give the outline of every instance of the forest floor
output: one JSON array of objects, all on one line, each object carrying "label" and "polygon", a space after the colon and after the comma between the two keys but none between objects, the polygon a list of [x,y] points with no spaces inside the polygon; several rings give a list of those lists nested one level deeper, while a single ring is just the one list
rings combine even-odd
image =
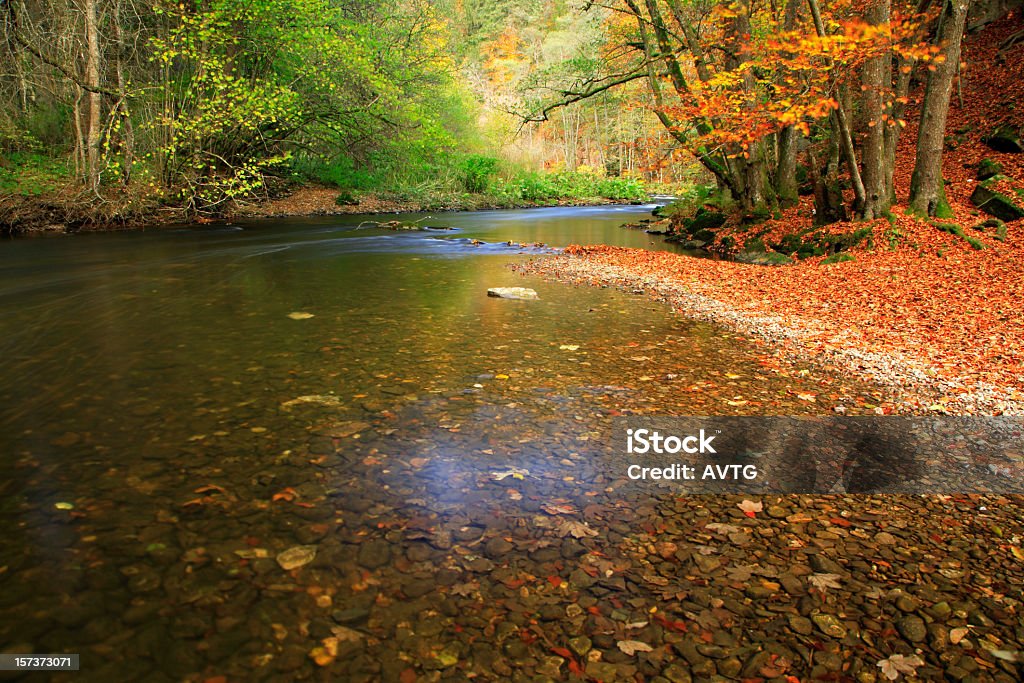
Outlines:
[{"label": "forest floor", "polygon": [[[770,342],[785,354],[794,354],[869,377],[902,393],[902,403],[879,406],[879,412],[1024,413],[1024,221],[1009,222],[1004,242],[970,228],[984,219],[970,202],[978,162],[985,157],[999,162],[1009,177],[1007,195],[1024,187],[1024,154],[1000,154],[983,145],[982,138],[999,123],[1024,126],[1024,111],[1014,106],[1024,99],[1024,46],[1019,45],[999,58],[996,45],[1020,24],[1007,20],[965,40],[966,71],[962,85],[962,103],[953,95],[943,169],[954,218],[943,221],[958,224],[985,245],[977,251],[962,238],[905,214],[905,206],[894,207],[894,221],[874,221],[872,246],[853,250],[854,261],[823,265],[824,257],[810,258],[782,268],[692,258],[671,253],[598,246],[571,246],[563,256],[535,261],[525,269],[572,282],[639,288],[668,300],[687,316],[713,320]],[[907,197],[917,132],[913,102],[897,156],[897,196]],[[762,226],[781,235],[811,225],[812,198],[805,197],[800,205]],[[840,233],[862,228],[866,224],[837,224],[829,228]]]}]

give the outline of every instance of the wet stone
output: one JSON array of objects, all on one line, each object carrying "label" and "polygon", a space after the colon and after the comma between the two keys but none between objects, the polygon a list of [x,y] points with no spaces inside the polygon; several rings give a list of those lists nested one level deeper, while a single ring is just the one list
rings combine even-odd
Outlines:
[{"label": "wet stone", "polygon": [[503,538],[499,537],[494,537],[487,541],[485,545],[485,551],[487,555],[493,559],[500,558],[514,549],[514,545]]},{"label": "wet stone", "polygon": [[451,535],[456,541],[463,542],[468,542],[473,541],[479,538],[483,535],[484,529],[477,526],[464,526],[452,530]]},{"label": "wet stone", "polygon": [[810,619],[802,616],[790,615],[788,618],[788,623],[791,630],[801,635],[810,635],[813,630],[813,625]]},{"label": "wet stone", "polygon": [[360,565],[369,569],[376,569],[386,565],[391,560],[391,548],[390,544],[382,539],[374,539],[360,544],[357,556],[357,560]]},{"label": "wet stone", "polygon": [[546,605],[542,606],[538,613],[541,619],[545,621],[556,621],[563,618],[563,612],[561,606],[552,604],[553,605]]},{"label": "wet stone", "polygon": [[847,630],[845,626],[837,617],[827,614],[817,614],[812,617],[812,621],[818,626],[822,633],[834,638],[843,638],[847,634]]},{"label": "wet stone", "polygon": [[836,562],[820,554],[815,554],[810,556],[809,561],[810,566],[815,572],[822,573],[829,573],[842,575],[846,574],[846,570]]},{"label": "wet stone", "polygon": [[408,598],[417,598],[430,593],[435,590],[436,586],[432,579],[418,578],[420,579],[414,579],[403,584],[402,591]]},{"label": "wet stone", "polygon": [[897,608],[904,612],[911,613],[916,611],[920,606],[919,602],[911,596],[903,594],[897,598],[896,603]]},{"label": "wet stone", "polygon": [[683,666],[681,664],[675,663],[662,670],[662,676],[672,683],[692,683],[692,677],[689,671]]},{"label": "wet stone", "polygon": [[586,636],[577,636],[569,639],[569,646],[570,650],[580,657],[585,657],[592,647],[592,641]]},{"label": "wet stone", "polygon": [[428,544],[416,542],[410,545],[406,552],[408,559],[413,562],[424,562],[429,560],[432,554],[432,550]]},{"label": "wet stone", "polygon": [[897,620],[896,625],[897,630],[903,637],[912,642],[916,643],[924,641],[927,636],[927,628],[925,622],[919,617],[915,615],[909,615]]},{"label": "wet stone", "polygon": [[721,660],[717,664],[717,670],[720,675],[730,679],[736,678],[742,669],[742,664],[739,658],[731,656]]},{"label": "wet stone", "polygon": [[332,619],[339,624],[357,624],[366,621],[369,617],[370,611],[367,609],[356,607],[334,610],[331,614]]}]

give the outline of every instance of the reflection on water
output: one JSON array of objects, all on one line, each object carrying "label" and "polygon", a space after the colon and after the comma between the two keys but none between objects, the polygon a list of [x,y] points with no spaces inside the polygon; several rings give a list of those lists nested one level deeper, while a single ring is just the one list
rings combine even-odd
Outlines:
[{"label": "reflection on water", "polygon": [[[612,290],[580,289],[522,277],[506,268],[522,252],[501,242],[598,243],[661,248],[646,235],[616,227],[648,211],[649,206],[441,214],[428,222],[458,228],[450,234],[355,229],[367,216],[267,222],[231,228],[97,235],[0,244],[0,517],[6,538],[0,549],[0,650],[81,653],[86,680],[196,680],[220,674],[248,679],[310,676],[321,665],[336,674],[378,680],[395,664],[417,667],[438,653],[419,651],[450,636],[456,662],[471,657],[464,636],[412,629],[439,585],[486,579],[507,550],[496,542],[483,559],[463,546],[495,532],[541,536],[550,530],[521,527],[544,500],[557,496],[586,506],[614,494],[600,492],[614,476],[589,457],[588,440],[606,417],[630,412],[684,414],[811,412],[817,407],[795,397],[824,391],[821,378],[779,375],[757,345],[710,326],[682,321],[656,302]],[[528,286],[538,290],[540,302],[488,298],[487,287]],[[275,556],[294,545],[316,553],[308,565],[287,572]],[[511,466],[532,472],[514,497],[492,473]],[[326,665],[309,654],[325,638],[340,639]],[[824,389],[841,401],[867,389],[831,385]],[[454,667],[446,654],[433,671]]]}]

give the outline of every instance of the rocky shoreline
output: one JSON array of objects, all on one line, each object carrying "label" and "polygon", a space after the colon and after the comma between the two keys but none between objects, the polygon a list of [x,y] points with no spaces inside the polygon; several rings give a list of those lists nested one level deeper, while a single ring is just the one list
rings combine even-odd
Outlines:
[{"label": "rocky shoreline", "polygon": [[[877,411],[910,414],[955,414],[1024,415],[1024,403],[1015,389],[982,382],[968,384],[962,378],[937,375],[933,367],[903,354],[870,350],[853,344],[822,343],[822,333],[829,323],[800,319],[807,324],[802,327],[794,326],[792,318],[786,319],[769,311],[744,310],[733,302],[721,300],[693,291],[692,284],[627,265],[616,264],[595,256],[585,248],[574,247],[561,255],[538,258],[512,266],[518,271],[577,285],[610,286],[655,297],[690,318],[716,323],[766,342],[784,356],[809,361],[817,366],[870,380],[892,391],[898,399],[892,405],[879,407]],[[734,268],[761,268],[729,263]]]}]

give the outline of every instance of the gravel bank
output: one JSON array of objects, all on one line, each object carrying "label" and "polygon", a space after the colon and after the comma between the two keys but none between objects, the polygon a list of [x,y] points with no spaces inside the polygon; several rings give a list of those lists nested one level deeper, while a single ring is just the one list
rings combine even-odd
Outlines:
[{"label": "gravel bank", "polygon": [[[956,375],[939,375],[933,366],[902,353],[874,351],[849,343],[851,329],[839,329],[834,323],[802,317],[785,317],[766,311],[755,311],[693,291],[693,284],[667,275],[642,271],[636,267],[611,263],[582,249],[574,249],[575,253],[535,259],[515,266],[518,271],[578,285],[612,286],[639,294],[645,294],[666,302],[686,316],[715,323],[768,342],[785,356],[809,361],[817,365],[834,367],[843,372],[868,379],[894,391],[900,400],[890,408],[897,413],[945,412],[951,414],[1024,415],[1024,404],[1017,389],[967,379]],[[716,276],[709,270],[707,277]]]}]

